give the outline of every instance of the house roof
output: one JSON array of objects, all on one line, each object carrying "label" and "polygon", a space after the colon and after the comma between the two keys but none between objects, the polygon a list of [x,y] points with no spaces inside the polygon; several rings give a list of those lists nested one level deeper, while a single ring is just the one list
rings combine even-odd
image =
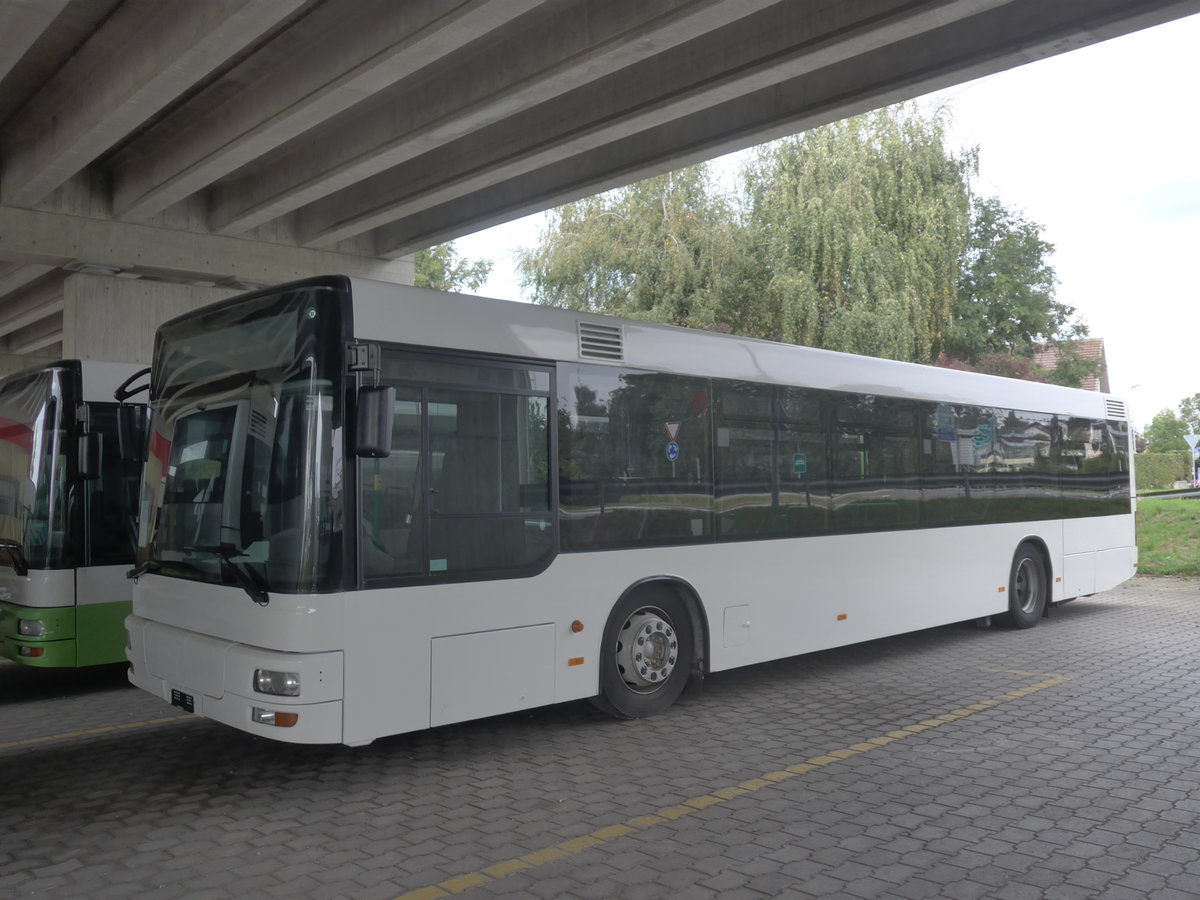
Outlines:
[{"label": "house roof", "polygon": [[[1072,347],[1080,357],[1088,359],[1098,359],[1101,365],[1099,375],[1086,377],[1080,386],[1082,389],[1107,393],[1110,392],[1108,372],[1103,338],[1085,338],[1079,340],[1062,342]],[[1034,363],[1041,368],[1052,371],[1057,367],[1061,353],[1058,345],[1047,344],[1042,346],[1034,355]]]}]

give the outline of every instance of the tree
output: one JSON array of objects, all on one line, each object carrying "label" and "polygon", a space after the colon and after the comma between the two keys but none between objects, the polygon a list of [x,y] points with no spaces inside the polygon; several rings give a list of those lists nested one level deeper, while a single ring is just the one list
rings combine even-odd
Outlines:
[{"label": "tree", "polygon": [[[762,147],[743,168],[741,197],[730,197],[716,188],[706,166],[691,167],[556,209],[537,247],[518,257],[522,280],[535,302],[902,360],[932,362],[951,344],[962,350],[962,367],[985,365],[1037,374],[1030,360],[1033,342],[1070,337],[1086,330],[1070,321],[1074,310],[1053,300],[1054,274],[1046,259],[1052,247],[1040,238],[1038,226],[1005,209],[997,200],[974,202],[969,186],[977,168],[977,150],[953,153],[945,145],[946,108],[926,112],[907,103],[829,125]],[[1015,348],[1023,361],[1009,364]]]},{"label": "tree", "polygon": [[718,327],[725,316],[722,301],[732,285],[726,270],[740,265],[733,247],[735,224],[729,201],[713,188],[707,166],[699,165],[663,175],[617,190],[565,205],[554,211],[537,249],[520,253],[517,266],[535,303],[702,328]]},{"label": "tree", "polygon": [[741,307],[754,321],[733,323],[740,333],[768,330],[763,336],[830,349],[930,363],[942,348],[956,294],[960,260],[966,244],[969,179],[977,167],[974,152],[957,157],[945,147],[945,109],[924,116],[917,106],[904,104],[839,122],[765,146],[744,172],[747,223],[758,282]]},{"label": "tree", "polygon": [[460,258],[452,241],[417,252],[414,257],[414,282],[416,286],[445,291],[475,291],[485,282],[492,267],[492,262],[486,259],[468,260]]},{"label": "tree", "polygon": [[1070,340],[1087,334],[1086,327],[1073,320],[1075,309],[1054,299],[1056,276],[1047,259],[1055,248],[1041,238],[1039,225],[1006,208],[998,198],[972,198],[968,247],[964,254],[947,347],[948,353],[971,360],[988,351],[1031,357],[1036,343]]},{"label": "tree", "polygon": [[1179,407],[1180,417],[1185,424],[1187,433],[1200,434],[1200,392],[1180,401]]},{"label": "tree", "polygon": [[1178,450],[1190,451],[1190,446],[1184,436],[1188,431],[1188,425],[1172,411],[1165,409],[1155,415],[1151,423],[1145,430],[1148,452],[1157,453]]}]

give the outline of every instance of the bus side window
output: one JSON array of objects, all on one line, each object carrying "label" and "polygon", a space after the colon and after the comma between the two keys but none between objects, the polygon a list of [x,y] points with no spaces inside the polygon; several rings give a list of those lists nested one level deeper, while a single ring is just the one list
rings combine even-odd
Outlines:
[{"label": "bus side window", "polygon": [[820,399],[809,391],[744,382],[714,380],[714,397],[716,421],[715,480],[719,540],[736,540],[822,533],[828,529],[828,499],[825,438],[822,428]]},{"label": "bus side window", "polygon": [[454,410],[454,415],[431,427],[430,443],[433,456],[442,460],[434,478],[435,490],[431,493],[429,566],[431,574],[527,567],[551,551],[553,535],[549,514],[548,398],[454,388],[430,389],[430,409]]},{"label": "bus side window", "polygon": [[835,414],[835,435],[834,525],[839,532],[916,527],[921,522],[921,477],[917,430],[917,405],[910,401],[867,395],[846,395],[838,405]]},{"label": "bus side window", "polygon": [[383,359],[383,376],[396,390],[391,452],[387,457],[358,460],[361,575],[366,580],[456,577],[480,572],[515,573],[529,569],[552,552],[556,533],[551,512],[548,429],[550,374],[544,368],[386,350]]},{"label": "bus side window", "polygon": [[710,380],[703,378],[585,365],[559,364],[560,413],[558,422],[560,494],[563,550],[579,550],[705,542],[713,540],[713,461]]}]

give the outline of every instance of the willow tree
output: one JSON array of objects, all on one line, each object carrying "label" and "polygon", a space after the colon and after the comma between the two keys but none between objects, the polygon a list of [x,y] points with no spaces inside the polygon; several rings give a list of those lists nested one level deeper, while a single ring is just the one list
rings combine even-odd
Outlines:
[{"label": "willow tree", "polygon": [[453,241],[418,251],[414,257],[414,285],[444,291],[477,291],[487,279],[492,267],[492,261],[485,259],[468,260],[460,256]]},{"label": "willow tree", "polygon": [[729,292],[741,257],[736,251],[737,226],[729,201],[713,186],[709,169],[704,165],[686,168],[554,209],[538,246],[518,255],[518,270],[535,303],[702,328],[720,327]]},{"label": "willow tree", "polygon": [[[538,246],[518,258],[523,282],[537,303],[660,321],[851,352],[921,362],[934,362],[950,341],[982,328],[1002,331],[1011,324],[1012,297],[1022,297],[1022,323],[1042,335],[1037,316],[1056,324],[1068,308],[1053,305],[1052,278],[1037,228],[991,200],[981,203],[970,192],[977,165],[976,150],[953,152],[946,145],[946,112],[903,103],[760,147],[743,169],[741,196],[723,194],[705,166],[688,168],[564,206],[554,212]],[[1003,285],[982,279],[983,268],[998,259],[1008,265]],[[1009,346],[1004,334],[996,334],[998,345]],[[979,345],[988,350],[990,332]]]},{"label": "willow tree", "polygon": [[734,330],[830,349],[919,362],[932,362],[942,348],[957,294],[962,256],[967,245],[970,179],[977,168],[975,151],[956,155],[946,148],[944,112],[924,113],[913,105],[897,105],[819,128],[763,147],[745,170],[746,226],[750,232],[757,284]]}]

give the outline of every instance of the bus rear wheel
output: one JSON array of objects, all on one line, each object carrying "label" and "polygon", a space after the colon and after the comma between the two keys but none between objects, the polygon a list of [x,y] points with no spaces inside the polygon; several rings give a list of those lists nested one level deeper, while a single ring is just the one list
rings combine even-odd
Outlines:
[{"label": "bus rear wheel", "polygon": [[1012,627],[1023,629],[1034,627],[1045,612],[1049,598],[1049,582],[1045,562],[1040,553],[1029,544],[1022,544],[1015,554],[1010,575],[1009,588],[1009,611],[1005,617],[1005,622]]},{"label": "bus rear wheel", "polygon": [[622,599],[613,610],[605,627],[601,649],[600,694],[592,701],[600,710],[620,718],[638,718],[657,714],[671,706],[681,693],[688,679],[694,658],[694,636],[691,615],[684,601],[666,587],[641,588]]}]

